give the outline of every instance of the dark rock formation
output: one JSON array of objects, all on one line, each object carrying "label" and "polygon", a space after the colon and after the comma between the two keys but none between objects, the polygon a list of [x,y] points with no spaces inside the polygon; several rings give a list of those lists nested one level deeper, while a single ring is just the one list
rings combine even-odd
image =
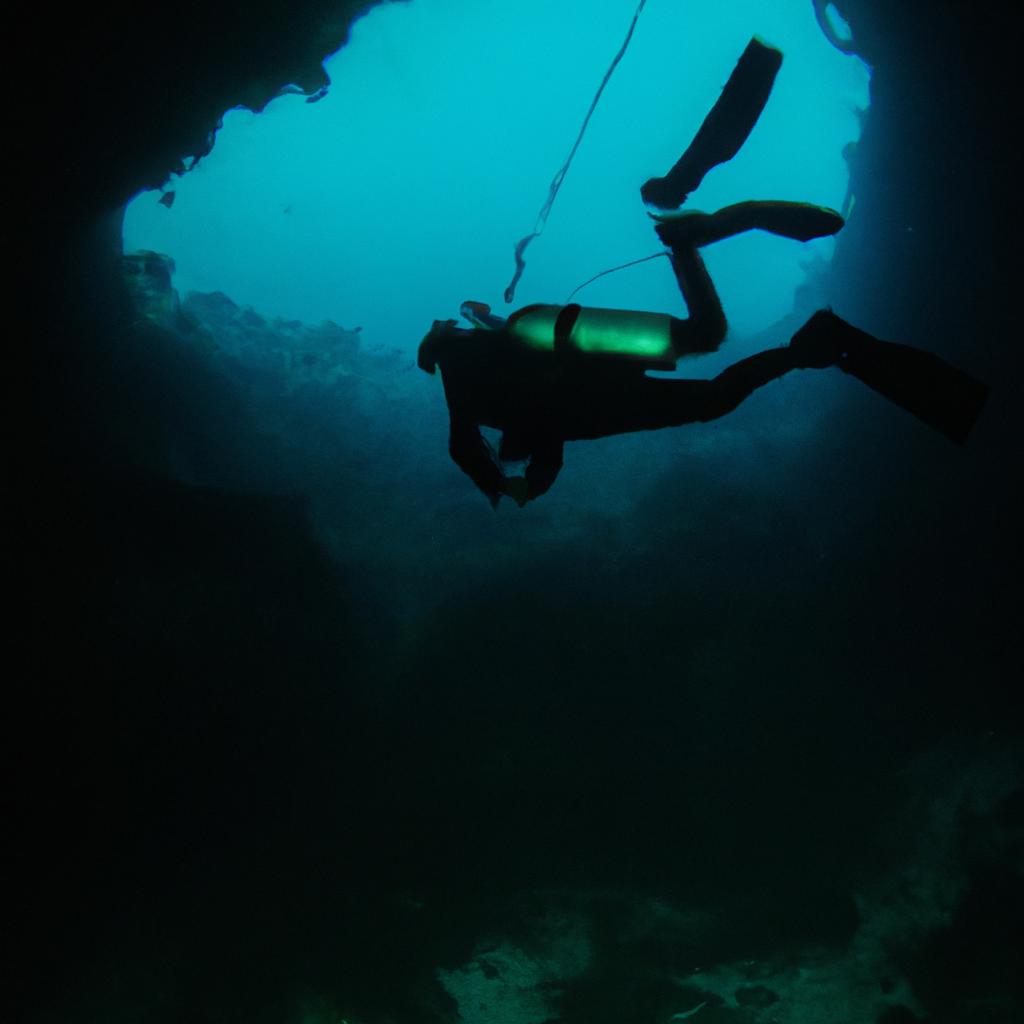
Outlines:
[{"label": "dark rock formation", "polygon": [[294,85],[311,95],[328,83],[321,61],[345,43],[352,20],[372,5],[373,0],[252,0],[230,0],[212,5],[189,0],[170,11],[157,5],[111,3],[99,14],[93,7],[69,8],[56,17],[40,8],[21,7],[11,38],[28,41],[37,63],[14,62],[6,93],[31,97],[17,106],[13,153],[9,157],[16,173],[28,184],[44,183],[51,194],[37,193],[46,202],[26,212],[35,221],[56,225],[80,222],[123,205],[137,190],[162,186],[171,170],[177,170],[208,153],[222,114],[236,105],[259,111],[286,86]]},{"label": "dark rock formation", "polygon": [[183,333],[201,332],[223,357],[236,361],[246,374],[256,371],[268,372],[278,377],[282,388],[292,390],[306,382],[315,382],[323,388],[341,383],[347,378],[365,371],[366,357],[359,358],[359,329],[347,330],[328,320],[316,327],[309,327],[298,321],[268,320],[249,307],[240,307],[222,292],[201,293],[191,292],[181,307],[184,315]]},{"label": "dark rock formation", "polygon": [[734,996],[737,1004],[742,1007],[765,1008],[779,1001],[779,995],[768,987],[761,985],[742,986],[735,991]]}]

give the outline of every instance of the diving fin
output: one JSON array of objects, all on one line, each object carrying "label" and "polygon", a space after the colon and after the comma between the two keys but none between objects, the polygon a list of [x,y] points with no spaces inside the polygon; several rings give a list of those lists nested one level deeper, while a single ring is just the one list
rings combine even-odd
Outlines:
[{"label": "diving fin", "polygon": [[745,142],[766,105],[783,58],[782,52],[753,37],[746,48],[712,108],[684,154],[664,177],[649,179],[640,189],[644,203],[664,210],[680,207],[712,168],[731,159]]},{"label": "diving fin", "polygon": [[871,339],[860,344],[850,345],[838,362],[840,368],[955,442],[962,444],[966,441],[987,400],[988,386],[929,352],[910,346]]}]

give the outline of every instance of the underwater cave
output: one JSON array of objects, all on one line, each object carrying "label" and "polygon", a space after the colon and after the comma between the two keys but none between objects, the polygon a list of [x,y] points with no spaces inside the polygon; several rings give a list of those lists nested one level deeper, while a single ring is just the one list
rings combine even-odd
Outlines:
[{"label": "underwater cave", "polygon": [[[177,262],[176,284],[182,292],[219,290],[265,314],[316,323],[325,318],[363,326],[366,339],[412,351],[432,319],[457,314],[461,300],[476,297],[500,306],[514,242],[529,229],[634,11],[630,4],[428,2],[374,8],[355,23],[349,42],[324,65],[331,82],[325,97],[284,94],[257,115],[243,108],[227,112],[212,151],[195,169],[167,183],[174,206],[160,205],[161,193],[143,193],[127,208],[124,248],[169,252]],[[659,248],[638,195],[639,183],[671,166],[695,131],[752,35],[759,35],[786,55],[768,103],[740,154],[710,173],[689,204],[707,211],[750,197],[809,201],[841,210],[850,203],[843,149],[856,143],[868,104],[868,69],[859,57],[839,52],[822,34],[809,2],[645,5],[626,52],[604,91],[556,201],[546,233],[530,250],[530,268],[516,302],[558,301],[589,275]],[[827,260],[834,238],[798,244],[764,232],[751,232],[708,249],[705,255],[735,333],[760,332],[788,314],[805,265]],[[682,303],[665,260],[604,278],[585,293],[590,305],[676,310]]]},{"label": "underwater cave", "polygon": [[[1016,251],[1005,223],[1018,159],[1005,139],[1013,81],[1009,16],[950,1],[254,3],[73,14],[50,26],[41,11],[21,14],[48,56],[26,111],[15,112],[11,290],[24,341],[13,350],[12,572],[25,664],[3,742],[11,766],[12,1018],[28,1022],[211,1020],[274,1024],[1011,1024],[1024,1009],[1023,706],[1019,694],[1017,332],[1007,299]],[[738,409],[712,421],[571,442],[552,490],[521,508],[509,498],[493,509],[449,456],[444,387],[417,368],[417,345],[435,319],[456,318],[468,298],[503,315],[532,303],[564,303],[587,279],[660,250],[638,187],[666,173],[708,112],[752,35],[783,51],[783,64],[749,140],[707,175],[686,206],[709,212],[747,198],[807,202],[840,210],[837,235],[804,242],[751,230],[701,250],[730,329],[716,353],[685,357],[666,381],[717,375],[736,361],[782,344],[821,306],[880,337],[918,347],[987,383],[987,406],[963,445],[835,368],[795,370],[753,392]],[[587,306],[686,314],[668,259],[652,258],[590,280],[573,300]],[[538,210],[636,13],[547,219]],[[502,303],[515,245],[538,222],[513,304]]]}]

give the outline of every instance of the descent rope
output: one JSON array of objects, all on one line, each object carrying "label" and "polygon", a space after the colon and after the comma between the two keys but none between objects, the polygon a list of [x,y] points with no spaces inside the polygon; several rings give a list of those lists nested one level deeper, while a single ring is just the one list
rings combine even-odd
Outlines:
[{"label": "descent rope", "polygon": [[515,246],[514,255],[516,266],[514,274],[504,293],[505,302],[510,303],[514,300],[515,290],[525,267],[524,253],[528,245],[543,232],[549,214],[555,199],[578,148],[601,95],[611,76],[627,49],[646,0],[640,0],[625,38],[619,50],[607,70],[584,119],[578,135],[564,164],[555,175],[549,188],[549,194],[538,215],[533,231],[521,239]]}]

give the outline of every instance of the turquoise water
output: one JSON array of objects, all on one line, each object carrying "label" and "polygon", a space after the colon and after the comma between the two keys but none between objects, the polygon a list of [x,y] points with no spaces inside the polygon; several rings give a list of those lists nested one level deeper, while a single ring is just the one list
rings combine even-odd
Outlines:
[{"label": "turquoise water", "polygon": [[[333,83],[327,97],[313,105],[287,94],[259,115],[240,110],[227,113],[212,154],[170,187],[178,194],[171,210],[158,204],[159,193],[143,194],[130,206],[125,223],[125,249],[149,248],[175,256],[179,291],[219,289],[266,315],[363,327],[364,342],[412,351],[432,318],[455,316],[464,298],[483,300],[505,313],[500,294],[512,273],[512,245],[529,230],[635,10],[631,0],[478,4],[469,0],[421,0],[378,7],[355,24],[350,43],[326,63]],[[562,301],[575,286],[601,270],[659,249],[637,194],[641,182],[668,169],[689,141],[752,34],[757,34],[786,54],[770,103],[738,158],[710,174],[689,205],[708,210],[749,198],[801,200],[842,208],[848,196],[843,148],[857,139],[868,100],[869,71],[859,58],[842,55],[824,39],[808,2],[673,3],[654,0],[644,10],[628,51],[608,85],[552,212],[545,235],[531,246],[516,303]],[[763,330],[788,313],[806,265],[829,258],[832,239],[805,244],[756,233],[721,243],[705,253],[736,336]],[[659,260],[601,279],[577,297],[588,304],[684,313],[667,261]]]}]

